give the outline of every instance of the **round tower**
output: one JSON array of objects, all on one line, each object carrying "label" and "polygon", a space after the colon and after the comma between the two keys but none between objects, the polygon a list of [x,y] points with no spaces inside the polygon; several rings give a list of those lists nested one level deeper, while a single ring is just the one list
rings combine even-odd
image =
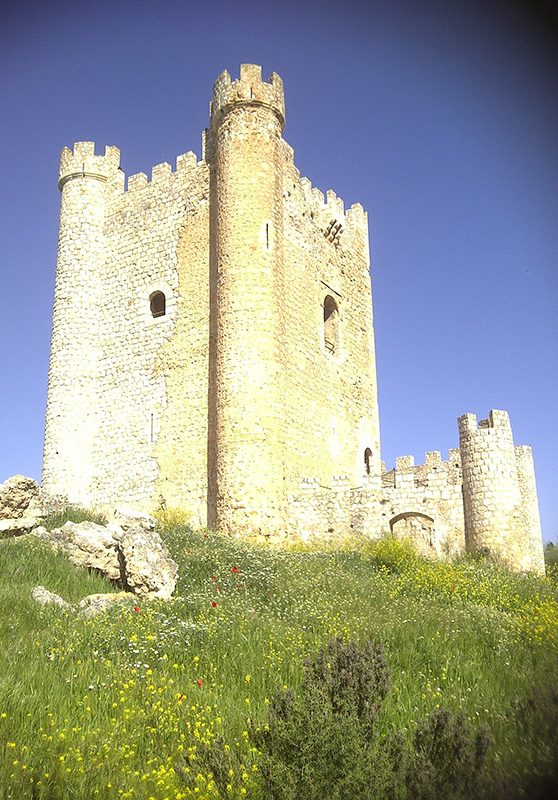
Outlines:
[{"label": "round tower", "polygon": [[281,136],[284,125],[284,98],[282,80],[274,73],[268,82],[262,81],[261,66],[241,65],[239,79],[233,82],[225,70],[214,84],[207,154],[211,169],[211,283],[209,482],[208,523],[228,532],[257,531],[267,534],[285,530],[284,426],[282,379],[284,357],[283,207],[281,161]]},{"label": "round tower", "polygon": [[123,174],[119,169],[119,149],[107,146],[104,156],[95,155],[93,142],[77,142],[72,150],[65,147],[61,154],[58,186],[61,192],[61,203],[46,416],[42,484],[47,493],[65,495],[70,502],[86,505],[90,502],[90,489],[93,477],[93,452],[96,429],[96,389],[99,349],[97,322],[102,305],[102,274],[105,256],[104,226],[105,210],[108,197],[123,181]]},{"label": "round tower", "polygon": [[474,414],[465,414],[458,419],[463,480],[463,491],[466,549],[472,552],[485,552],[515,570],[539,570],[530,555],[534,533],[526,523],[528,514],[525,508],[522,490],[511,426],[507,412],[499,410],[491,410],[488,419],[478,422]]}]

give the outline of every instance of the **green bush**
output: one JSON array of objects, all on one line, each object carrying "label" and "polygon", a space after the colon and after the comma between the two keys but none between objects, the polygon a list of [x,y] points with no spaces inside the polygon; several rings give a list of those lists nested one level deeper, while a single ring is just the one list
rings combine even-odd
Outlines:
[{"label": "green bush", "polygon": [[475,734],[466,716],[462,713],[457,714],[447,709],[438,709],[417,725],[413,741],[413,750],[406,781],[409,795],[414,800],[445,800],[449,798],[462,799],[483,796],[482,788],[485,775],[486,757],[490,741],[486,727]]},{"label": "green bush", "polygon": [[382,647],[369,642],[362,648],[355,642],[344,643],[341,638],[333,638],[318,653],[314,660],[306,662],[301,694],[297,696],[290,690],[278,690],[270,702],[268,725],[254,732],[254,741],[263,754],[261,770],[264,796],[274,800],[338,800],[349,797],[374,797],[373,787],[376,777],[373,773],[374,724],[389,685],[389,674]]},{"label": "green bush", "polygon": [[314,660],[307,662],[301,693],[297,698],[292,691],[278,691],[271,702],[267,726],[257,731],[254,738],[263,755],[261,768],[263,796],[272,800],[339,800],[350,796],[366,800],[408,798],[415,800],[460,800],[481,795],[484,777],[489,738],[485,729],[475,734],[465,715],[439,708],[417,725],[411,747],[401,731],[382,736],[377,733],[375,725],[389,686],[389,674],[382,647],[368,642],[364,647],[335,638],[319,651]]}]

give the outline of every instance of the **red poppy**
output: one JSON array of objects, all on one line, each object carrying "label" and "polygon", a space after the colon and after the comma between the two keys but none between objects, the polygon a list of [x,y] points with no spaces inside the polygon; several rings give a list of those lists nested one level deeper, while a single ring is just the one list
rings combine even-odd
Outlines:
[{"label": "red poppy", "polygon": [[140,611],[140,607],[138,606],[136,606],[133,608],[134,612],[139,613]]},{"label": "red poppy", "polygon": [[222,591],[221,590],[219,586],[216,586],[215,589],[218,592]]},{"label": "red poppy", "polygon": [[201,678],[197,678],[199,679],[196,679],[196,682],[200,688],[203,686],[203,680]]},{"label": "red poppy", "polygon": [[211,580],[215,582],[216,580],[217,582],[217,577],[214,575],[212,575],[211,578]]},{"label": "red poppy", "polygon": [[211,605],[213,606],[211,607],[215,607],[213,608],[217,607],[217,603],[216,601],[212,601]]},{"label": "red poppy", "polygon": [[231,573],[235,574],[239,573],[240,570],[239,570],[238,566],[234,565],[231,569]]}]

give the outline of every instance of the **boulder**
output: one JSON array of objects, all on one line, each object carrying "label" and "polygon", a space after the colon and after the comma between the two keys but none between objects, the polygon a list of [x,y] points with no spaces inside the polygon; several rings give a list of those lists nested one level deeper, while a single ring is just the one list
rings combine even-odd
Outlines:
[{"label": "boulder", "polygon": [[34,600],[43,605],[54,604],[66,608],[70,608],[70,604],[64,600],[61,596],[51,592],[42,586],[36,586],[32,591],[32,596]]},{"label": "boulder", "polygon": [[33,479],[20,475],[16,475],[7,479],[4,483],[0,484],[0,520],[5,519],[16,519],[21,517],[42,516],[41,505],[39,495],[39,488],[37,484]]},{"label": "boulder", "polygon": [[60,528],[48,531],[43,527],[36,528],[34,532],[40,539],[49,543],[59,552],[65,555],[73,564],[98,571],[109,579],[125,585],[125,576],[117,537],[107,527],[93,522],[87,521],[76,523],[68,521]]},{"label": "boulder", "polygon": [[168,551],[159,534],[151,528],[151,518],[147,518],[129,528],[126,521],[124,527],[114,521],[108,527],[91,522],[67,522],[60,528],[48,532],[42,525],[33,530],[34,535],[47,542],[76,565],[96,570],[125,589],[141,597],[170,598],[176,586],[177,574],[177,565],[169,556]]},{"label": "boulder", "polygon": [[145,597],[156,597],[169,600],[176,586],[178,571],[177,564],[170,558],[167,548],[157,532],[137,526],[126,529],[121,535],[119,545],[126,577],[126,586],[137,595]]},{"label": "boulder", "polygon": [[0,519],[0,539],[9,537],[20,536],[30,533],[33,529],[37,527],[39,523],[35,517],[27,517],[27,516],[14,519]]},{"label": "boulder", "polygon": [[119,592],[117,593],[98,593],[87,596],[78,603],[78,608],[84,616],[91,617],[95,616],[105,611],[117,602],[126,601],[136,602],[136,598],[133,594],[126,592]]},{"label": "boulder", "polygon": [[157,524],[157,519],[144,513],[130,509],[120,508],[114,511],[107,527],[119,535],[130,528],[141,528],[150,531],[154,531]]}]

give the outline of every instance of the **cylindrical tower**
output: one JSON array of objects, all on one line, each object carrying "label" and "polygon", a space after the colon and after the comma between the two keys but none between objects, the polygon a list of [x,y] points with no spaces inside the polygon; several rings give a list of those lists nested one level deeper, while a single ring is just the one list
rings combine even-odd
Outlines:
[{"label": "cylindrical tower", "polygon": [[239,80],[233,81],[225,70],[215,82],[207,150],[211,169],[211,291],[209,465],[208,523],[232,533],[243,531],[278,533],[285,529],[284,442],[283,385],[284,349],[283,209],[281,159],[281,136],[284,124],[284,100],[282,80],[274,73],[268,82],[262,82],[261,67],[242,64]]},{"label": "cylindrical tower", "polygon": [[64,148],[60,158],[59,185],[61,192],[61,204],[46,417],[42,485],[48,493],[65,495],[70,502],[86,505],[91,502],[91,488],[94,470],[93,461],[94,440],[97,427],[96,391],[99,350],[97,327],[102,304],[102,274],[105,256],[104,223],[107,198],[121,180],[119,170],[119,149],[107,146],[104,156],[96,156],[93,142],[77,142],[72,150]]},{"label": "cylindrical tower", "polygon": [[534,566],[526,556],[532,546],[530,542],[531,534],[526,525],[526,511],[524,507],[512,431],[507,411],[491,410],[487,420],[482,420],[478,425],[475,414],[465,414],[458,419],[462,467],[466,546],[468,551],[489,553],[497,560],[516,570],[531,570]]},{"label": "cylindrical tower", "polygon": [[545,566],[543,544],[534,466],[532,450],[530,446],[516,446],[515,450],[519,484],[521,493],[525,535],[524,540],[521,569],[545,575]]}]

